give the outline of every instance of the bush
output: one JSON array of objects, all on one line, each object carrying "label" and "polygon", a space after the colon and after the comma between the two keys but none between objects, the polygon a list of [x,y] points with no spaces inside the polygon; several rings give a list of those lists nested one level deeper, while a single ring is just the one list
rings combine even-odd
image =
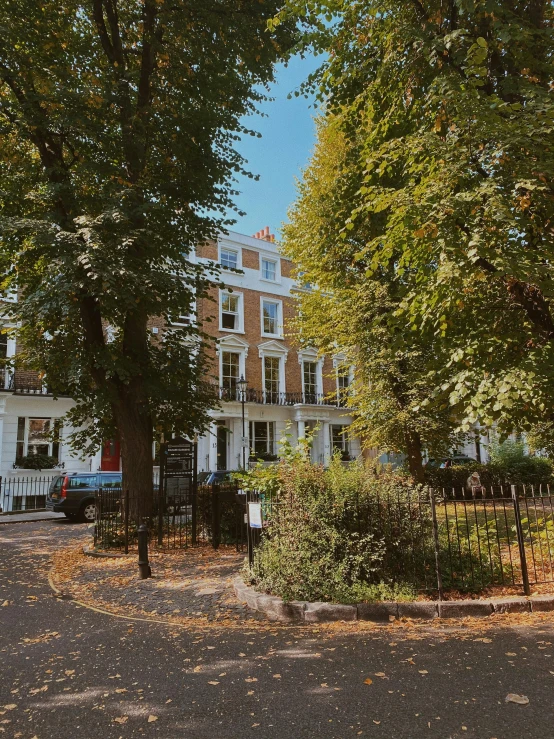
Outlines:
[{"label": "bush", "polygon": [[487,487],[495,486],[530,485],[553,484],[553,462],[545,458],[525,456],[505,460],[497,460],[484,464],[477,464],[454,466],[444,469],[425,469],[425,482],[434,488],[460,491],[464,489],[468,478],[472,472],[478,472],[482,484]]},{"label": "bush", "polygon": [[414,597],[414,588],[406,576],[406,563],[413,560],[413,537],[428,539],[432,532],[431,516],[411,515],[412,507],[402,504],[416,499],[417,489],[407,480],[389,473],[377,477],[373,470],[360,463],[344,466],[336,456],[327,470],[312,464],[306,459],[297,458],[294,464],[281,463],[275,471],[279,483],[276,503],[272,506],[269,526],[257,551],[250,577],[259,588],[290,600],[298,599],[332,601],[345,603]]},{"label": "bush", "polygon": [[53,469],[59,465],[59,461],[55,457],[46,455],[37,454],[35,455],[28,455],[23,457],[19,457],[16,461],[16,466],[23,469],[40,470]]}]

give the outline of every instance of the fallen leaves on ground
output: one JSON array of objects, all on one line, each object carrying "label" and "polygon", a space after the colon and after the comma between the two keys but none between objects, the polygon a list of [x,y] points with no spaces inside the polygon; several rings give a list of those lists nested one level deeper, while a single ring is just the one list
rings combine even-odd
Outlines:
[{"label": "fallen leaves on ground", "polygon": [[527,696],[517,694],[513,693],[509,693],[505,698],[505,702],[509,702],[514,703],[521,705],[525,705],[529,704],[529,700]]}]

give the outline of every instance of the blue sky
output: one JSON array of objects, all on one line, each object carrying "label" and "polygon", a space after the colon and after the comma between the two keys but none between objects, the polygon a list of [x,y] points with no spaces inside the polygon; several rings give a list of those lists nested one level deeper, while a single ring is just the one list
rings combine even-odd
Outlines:
[{"label": "blue sky", "polygon": [[307,165],[315,140],[314,117],[317,113],[312,101],[302,97],[287,99],[287,95],[298,87],[308,74],[317,68],[321,58],[309,57],[305,59],[294,58],[287,67],[279,65],[275,83],[268,94],[275,100],[266,103],[260,108],[268,117],[254,116],[246,118],[245,124],[262,134],[262,138],[245,137],[239,148],[240,153],[248,160],[247,170],[260,175],[258,182],[247,178],[240,178],[238,188],[242,192],[235,200],[239,208],[247,213],[244,217],[239,217],[232,230],[251,235],[268,225],[278,238],[281,224],[286,218],[287,209],[296,197],[295,178],[300,177],[302,168]]}]

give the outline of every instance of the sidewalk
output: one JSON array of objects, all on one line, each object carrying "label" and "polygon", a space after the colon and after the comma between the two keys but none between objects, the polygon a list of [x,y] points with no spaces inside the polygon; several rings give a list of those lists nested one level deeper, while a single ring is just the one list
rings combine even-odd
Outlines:
[{"label": "sidewalk", "polygon": [[117,558],[97,558],[86,556],[81,547],[54,553],[54,582],[61,591],[75,598],[121,614],[152,617],[161,616],[178,621],[193,619],[198,622],[233,623],[264,619],[264,615],[252,613],[245,604],[237,602],[232,581],[237,577],[244,562],[245,553],[237,553],[234,547],[222,546],[217,552],[206,546],[166,552],[160,555],[153,549],[149,553],[153,578],[139,580],[137,553]]},{"label": "sidewalk", "polygon": [[0,524],[45,521],[55,519],[64,519],[65,517],[63,513],[57,513],[49,511],[36,511],[32,512],[23,512],[15,514],[6,514],[4,513],[0,514]]}]

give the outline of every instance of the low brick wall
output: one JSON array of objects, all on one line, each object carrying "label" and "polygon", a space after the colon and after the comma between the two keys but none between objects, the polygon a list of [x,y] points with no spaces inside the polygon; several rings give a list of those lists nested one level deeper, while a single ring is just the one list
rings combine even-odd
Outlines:
[{"label": "low brick wall", "polygon": [[260,593],[245,584],[240,577],[234,580],[234,591],[237,598],[253,610],[264,613],[269,620],[293,623],[314,623],[362,620],[385,623],[397,618],[406,618],[426,620],[441,618],[487,617],[497,613],[522,613],[554,611],[554,595],[490,599],[486,600],[428,601],[366,603],[352,605],[333,604],[322,602],[293,601],[285,602],[282,598]]}]

